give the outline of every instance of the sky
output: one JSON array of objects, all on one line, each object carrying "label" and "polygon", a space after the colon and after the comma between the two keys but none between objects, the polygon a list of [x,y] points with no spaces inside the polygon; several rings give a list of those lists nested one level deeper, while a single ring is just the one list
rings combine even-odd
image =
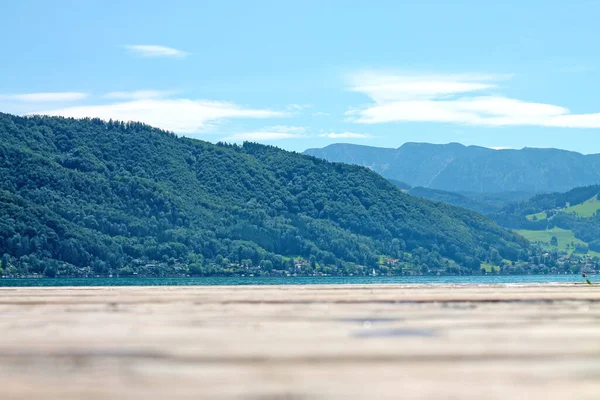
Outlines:
[{"label": "sky", "polygon": [[295,151],[342,142],[393,148],[406,142],[459,143],[496,148],[553,147],[587,153],[600,153],[600,53],[598,49],[600,1],[475,1],[442,0],[402,1],[335,1],[331,0],[273,1],[248,0],[190,1],[165,0],[85,1],[22,0],[2,3],[0,74],[0,111],[21,115],[40,114],[140,121],[186,136],[214,142],[256,141]]}]

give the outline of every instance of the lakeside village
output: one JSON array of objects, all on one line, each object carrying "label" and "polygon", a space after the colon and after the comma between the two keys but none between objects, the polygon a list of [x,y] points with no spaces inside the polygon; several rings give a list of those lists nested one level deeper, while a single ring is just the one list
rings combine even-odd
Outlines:
[{"label": "lakeside village", "polygon": [[182,263],[172,258],[161,262],[149,262],[142,259],[133,259],[130,265],[114,270],[110,270],[105,274],[99,274],[90,266],[78,268],[70,264],[53,260],[45,267],[39,265],[35,268],[28,264],[27,255],[18,260],[5,254],[0,261],[0,278],[52,278],[59,277],[68,278],[115,277],[182,277],[205,276],[242,276],[246,277],[259,276],[291,277],[302,276],[421,276],[466,275],[520,275],[579,274],[583,272],[590,274],[600,273],[600,258],[583,254],[552,251],[539,247],[525,260],[515,262],[501,259],[484,261],[479,269],[468,269],[448,262],[445,266],[429,267],[424,264],[417,266],[405,260],[382,257],[376,266],[364,266],[352,263],[324,266],[317,263],[313,257],[306,259],[301,257],[285,258],[278,269],[271,260],[264,260],[256,265],[249,259],[236,263],[220,256],[213,262],[190,264]]}]

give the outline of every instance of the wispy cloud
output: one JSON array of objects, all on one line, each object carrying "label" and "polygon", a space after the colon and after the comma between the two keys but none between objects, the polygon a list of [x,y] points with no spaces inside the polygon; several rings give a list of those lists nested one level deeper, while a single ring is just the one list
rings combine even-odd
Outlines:
[{"label": "wispy cloud", "polygon": [[81,100],[89,96],[88,94],[79,92],[42,92],[40,93],[10,94],[0,94],[0,100],[27,102],[31,102],[35,103],[40,102],[68,102]]},{"label": "wispy cloud", "polygon": [[501,90],[499,82],[511,77],[504,75],[399,75],[379,74],[371,72],[353,75],[349,79],[350,90],[363,93],[371,98],[374,103],[361,108],[351,110],[346,113],[351,121],[368,124],[392,122],[439,122],[483,126],[534,126],[576,128],[600,128],[600,113],[584,114],[573,114],[567,108],[551,104],[532,102],[506,97],[495,93]]},{"label": "wispy cloud", "polygon": [[286,139],[294,139],[307,138],[308,136],[304,127],[288,126],[273,126],[254,131],[244,132],[237,133],[222,139],[224,141],[231,142],[254,141],[268,141]]},{"label": "wispy cloud", "polygon": [[373,136],[369,134],[357,133],[349,132],[335,133],[331,132],[333,133],[323,133],[318,135],[319,137],[323,137],[331,139],[340,139],[344,138],[355,139],[366,139],[373,138]]},{"label": "wispy cloud", "polygon": [[400,75],[364,71],[348,76],[350,90],[366,94],[376,102],[381,104],[394,101],[435,99],[458,94],[494,89],[498,87],[496,81],[510,77],[506,75],[459,74],[451,75]]},{"label": "wispy cloud", "polygon": [[326,112],[316,112],[311,115],[315,116],[329,116],[330,114]]},{"label": "wispy cloud", "polygon": [[138,100],[145,99],[150,99],[163,98],[168,97],[176,93],[175,91],[144,90],[138,90],[136,91],[119,91],[106,93],[103,97],[114,99]]},{"label": "wispy cloud", "polygon": [[291,104],[287,106],[287,109],[291,111],[301,111],[312,107],[312,105],[308,104]]},{"label": "wispy cloud", "polygon": [[286,112],[264,109],[247,108],[230,102],[184,99],[159,99],[143,99],[99,105],[79,106],[36,112],[31,114],[38,114],[53,115],[78,118],[94,117],[106,120],[140,121],[156,127],[180,133],[199,133],[205,131],[214,125],[224,120],[235,118],[270,118],[287,116]]},{"label": "wispy cloud", "polygon": [[144,57],[175,57],[181,58],[187,56],[187,53],[181,50],[169,47],[157,45],[128,45],[123,46],[132,53]]},{"label": "wispy cloud", "polygon": [[311,133],[310,130],[304,127],[292,126],[272,126],[253,131],[237,133],[228,137],[222,139],[222,140],[231,142],[252,141],[267,141],[287,139],[304,139],[317,138],[340,139],[365,139],[372,138],[372,135],[359,133],[348,132],[334,133],[336,132],[316,133]]}]

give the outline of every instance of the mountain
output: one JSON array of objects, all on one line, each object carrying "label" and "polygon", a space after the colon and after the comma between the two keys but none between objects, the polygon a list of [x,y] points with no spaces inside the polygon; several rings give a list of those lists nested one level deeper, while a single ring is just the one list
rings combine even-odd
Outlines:
[{"label": "mountain", "polygon": [[[376,269],[381,273],[408,273],[430,269],[478,271],[482,263],[523,258],[529,243],[480,215],[467,210],[406,195],[382,177],[366,168],[327,161],[252,143],[241,146],[209,143],[178,136],[143,124],[87,119],[79,120],[54,117],[19,117],[0,113],[0,251],[3,268],[10,273],[44,273],[48,275],[133,274],[157,275],[194,273],[199,274],[270,273],[274,270],[292,273],[366,273]],[[388,258],[396,259],[390,267],[382,261]]]},{"label": "mountain", "polygon": [[381,148],[348,144],[335,144],[319,149],[308,149],[303,153],[330,161],[349,163],[367,167],[387,178],[407,183],[408,185],[455,192],[494,193],[515,191],[534,193],[563,192],[576,187],[600,183],[600,154],[588,155],[562,150],[527,148],[520,150],[496,150],[474,146],[466,146],[456,143],[442,145],[422,143],[406,143],[397,149]]},{"label": "mountain", "polygon": [[466,192],[455,192],[419,187],[413,187],[403,182],[388,178],[387,180],[402,191],[416,197],[445,203],[464,208],[484,214],[489,214],[499,211],[508,205],[526,200],[532,197],[534,193],[514,192],[482,193]]},{"label": "mountain", "polygon": [[467,192],[454,192],[434,189],[417,186],[413,187],[406,183],[388,178],[386,179],[403,192],[415,197],[441,202],[468,209],[483,214],[488,214],[497,212],[509,205],[524,201],[534,196],[534,193],[522,192],[505,192],[489,193]]},{"label": "mountain", "polygon": [[418,187],[408,189],[407,193],[413,196],[435,201],[438,201],[469,209],[484,214],[489,214],[499,211],[508,205],[526,200],[533,196],[533,193],[517,192],[478,193],[476,192],[453,192],[428,188]]},{"label": "mountain", "polygon": [[408,192],[411,188],[411,186],[403,182],[392,179],[387,179],[387,180],[399,189],[405,192]]},{"label": "mountain", "polygon": [[600,185],[593,185],[573,189],[565,193],[554,193],[538,195],[526,201],[510,205],[497,212],[490,214],[490,217],[505,227],[516,230],[533,241],[540,242],[549,247],[553,247],[572,252],[576,250],[585,253],[590,249],[600,256],[600,206]]}]

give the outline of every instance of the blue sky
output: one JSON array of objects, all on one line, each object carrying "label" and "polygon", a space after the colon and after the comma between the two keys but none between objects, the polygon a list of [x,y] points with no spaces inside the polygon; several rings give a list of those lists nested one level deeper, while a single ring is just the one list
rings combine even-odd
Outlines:
[{"label": "blue sky", "polygon": [[19,1],[2,4],[0,83],[0,111],[20,114],[39,113],[80,117],[87,116],[142,121],[192,137],[214,142],[252,140],[296,151],[343,142],[395,148],[408,141],[441,143],[458,142],[496,148],[555,147],[589,153],[600,152],[600,53],[598,49],[600,1],[359,1],[175,1]]}]

